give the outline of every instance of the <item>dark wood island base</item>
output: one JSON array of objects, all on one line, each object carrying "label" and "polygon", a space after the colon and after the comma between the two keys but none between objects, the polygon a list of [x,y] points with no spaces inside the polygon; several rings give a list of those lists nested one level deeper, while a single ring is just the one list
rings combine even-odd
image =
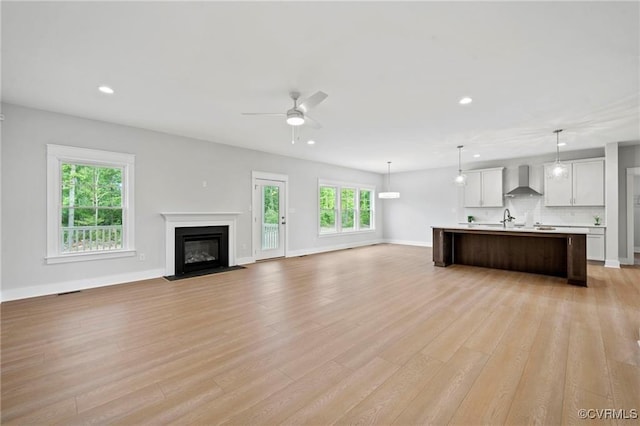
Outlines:
[{"label": "dark wood island base", "polygon": [[436,266],[445,267],[452,264],[459,264],[534,273],[562,277],[566,277],[569,284],[587,286],[586,234],[532,231],[519,231],[464,228],[433,228],[433,261]]}]

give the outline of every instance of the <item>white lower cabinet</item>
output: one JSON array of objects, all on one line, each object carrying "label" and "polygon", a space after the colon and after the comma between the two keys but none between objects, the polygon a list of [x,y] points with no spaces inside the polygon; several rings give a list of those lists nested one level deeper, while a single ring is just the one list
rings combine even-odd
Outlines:
[{"label": "white lower cabinet", "polygon": [[587,236],[587,259],[592,260],[605,261],[605,228],[590,228],[590,232]]}]

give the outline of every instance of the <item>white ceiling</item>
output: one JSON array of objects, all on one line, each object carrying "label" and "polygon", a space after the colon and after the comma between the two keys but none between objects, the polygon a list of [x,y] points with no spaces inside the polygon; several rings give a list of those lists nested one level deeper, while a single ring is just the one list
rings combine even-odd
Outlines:
[{"label": "white ceiling", "polygon": [[[68,2],[22,3],[2,1],[2,75],[3,101],[27,106],[365,170],[385,173],[387,161],[393,161],[394,172],[453,165],[457,163],[457,145],[464,144],[463,163],[478,152],[481,161],[555,152],[553,129],[566,128],[560,138],[569,144],[562,151],[598,147],[613,141],[640,141],[640,3],[597,2],[407,2],[316,2],[194,2]],[[310,114],[325,126],[318,131],[304,127],[301,139],[315,138],[317,145],[291,144],[290,127],[279,117],[244,117],[241,112],[285,112],[292,105],[287,93],[295,89],[308,96],[321,89],[330,96]],[[102,95],[95,89],[103,83],[117,90],[113,96]],[[465,107],[457,103],[462,96],[471,96],[475,102]]]}]

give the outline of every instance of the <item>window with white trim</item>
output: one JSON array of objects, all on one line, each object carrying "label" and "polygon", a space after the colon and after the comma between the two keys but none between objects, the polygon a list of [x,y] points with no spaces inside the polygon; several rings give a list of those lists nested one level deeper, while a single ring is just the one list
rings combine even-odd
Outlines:
[{"label": "window with white trim", "polygon": [[49,144],[47,150],[47,263],[57,263],[107,258],[131,256],[135,255],[134,240],[133,184],[135,159],[135,155]]},{"label": "window with white trim", "polygon": [[374,230],[374,209],[373,200],[374,188],[365,185],[338,183],[319,180],[319,235],[326,235],[357,232]]}]

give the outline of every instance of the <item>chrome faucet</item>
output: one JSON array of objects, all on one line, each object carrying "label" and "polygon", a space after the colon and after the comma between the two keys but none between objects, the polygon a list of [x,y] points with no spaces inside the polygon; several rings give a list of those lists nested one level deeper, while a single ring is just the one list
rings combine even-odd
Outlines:
[{"label": "chrome faucet", "polygon": [[506,229],[507,222],[510,222],[514,220],[516,218],[512,216],[508,208],[506,208],[503,213],[503,219],[501,222]]}]

